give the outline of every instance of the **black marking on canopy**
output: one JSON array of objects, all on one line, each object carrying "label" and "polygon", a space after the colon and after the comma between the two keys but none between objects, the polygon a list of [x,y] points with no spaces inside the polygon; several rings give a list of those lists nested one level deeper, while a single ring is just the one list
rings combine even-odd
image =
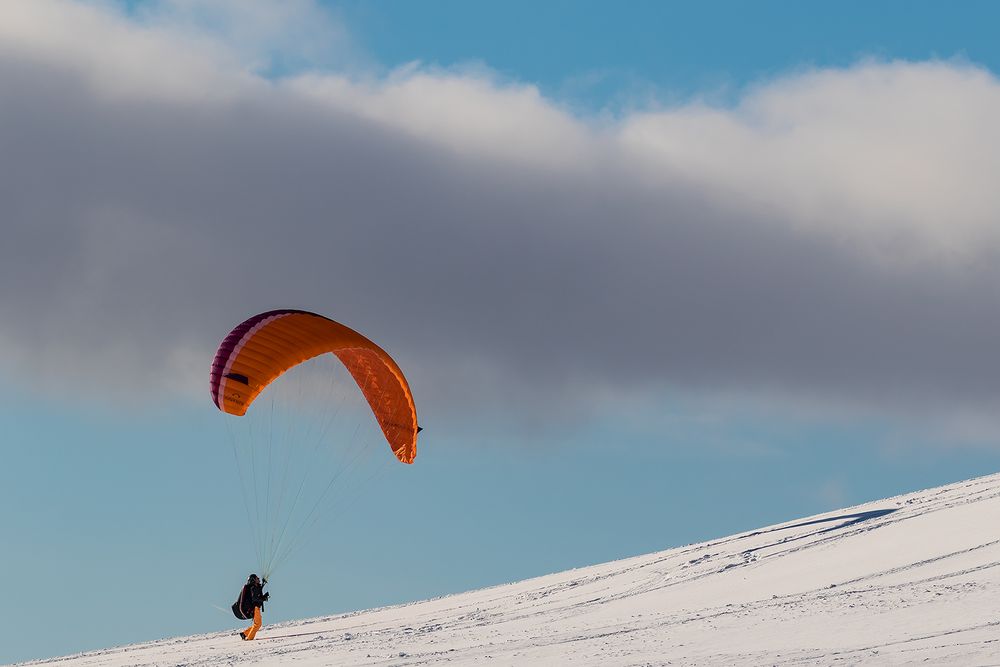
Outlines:
[{"label": "black marking on canopy", "polygon": [[228,373],[223,376],[228,379],[236,381],[241,383],[245,385],[249,385],[249,378],[245,375],[234,373]]}]

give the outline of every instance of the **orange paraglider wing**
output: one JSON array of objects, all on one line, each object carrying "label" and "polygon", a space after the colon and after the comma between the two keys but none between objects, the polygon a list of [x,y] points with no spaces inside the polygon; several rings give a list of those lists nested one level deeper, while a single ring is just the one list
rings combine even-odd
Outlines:
[{"label": "orange paraglider wing", "polygon": [[274,310],[251,317],[232,330],[223,340],[218,349],[211,368],[210,384],[213,400],[222,412],[243,416],[257,396],[274,380],[290,368],[321,354],[332,353],[344,364],[361,390],[396,457],[404,463],[412,463],[415,457],[418,428],[414,401],[407,382],[400,368],[387,353],[366,337],[343,325],[317,314],[299,310]]}]

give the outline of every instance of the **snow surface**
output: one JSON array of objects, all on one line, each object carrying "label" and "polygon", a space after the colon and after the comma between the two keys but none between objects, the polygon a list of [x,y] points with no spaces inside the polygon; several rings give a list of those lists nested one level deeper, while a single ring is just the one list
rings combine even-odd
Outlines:
[{"label": "snow surface", "polygon": [[998,665],[1000,656],[1000,474],[819,515],[713,541],[422,602],[265,627],[254,642],[243,642],[233,633],[216,633],[126,646],[26,664],[71,666],[180,665],[455,665],[577,664],[624,665],[916,664]]}]

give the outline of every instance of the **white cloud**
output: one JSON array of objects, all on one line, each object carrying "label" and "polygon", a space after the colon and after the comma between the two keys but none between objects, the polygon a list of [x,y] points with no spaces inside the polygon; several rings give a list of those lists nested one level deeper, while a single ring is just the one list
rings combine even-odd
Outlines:
[{"label": "white cloud", "polygon": [[43,0],[39,2],[23,2],[15,0],[0,7],[0,53],[9,61],[8,70],[16,63],[49,67],[48,75],[54,83],[59,77],[68,76],[78,80],[103,97],[115,98],[120,102],[140,100],[148,102],[186,101],[204,104],[221,97],[228,97],[251,81],[240,73],[237,62],[225,47],[200,36],[164,29],[141,27],[104,8],[65,0]]},{"label": "white cloud", "polygon": [[291,82],[290,87],[300,94],[404,132],[416,139],[438,145],[463,156],[498,159],[542,167],[569,170],[587,166],[598,158],[592,131],[542,97],[536,87],[528,85],[500,85],[491,79],[444,72],[427,72],[415,64],[395,72],[386,80],[359,82],[336,76],[303,76]]},{"label": "white cloud", "polygon": [[1000,127],[993,121],[1000,113],[1000,84],[992,74],[965,63],[866,62],[845,70],[808,71],[761,85],[749,91],[735,109],[719,109],[694,104],[669,111],[636,115],[625,122],[622,139],[651,165],[659,165],[695,184],[771,211],[792,226],[848,240],[867,250],[877,250],[881,261],[931,254],[937,258],[972,252],[983,242],[995,247],[998,241],[997,213],[1000,208],[1000,191],[991,184],[1000,167]]}]

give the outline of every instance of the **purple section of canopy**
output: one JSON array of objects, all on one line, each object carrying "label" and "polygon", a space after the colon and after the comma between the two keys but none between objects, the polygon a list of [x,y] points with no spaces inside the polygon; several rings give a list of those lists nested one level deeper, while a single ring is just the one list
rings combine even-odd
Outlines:
[{"label": "purple section of canopy", "polygon": [[291,309],[280,309],[266,312],[256,315],[246,320],[233,329],[222,341],[217,351],[211,367],[210,378],[210,389],[213,401],[220,409],[218,392],[226,365],[235,348],[246,333],[260,322],[272,316],[296,313],[313,314],[306,311]]}]

